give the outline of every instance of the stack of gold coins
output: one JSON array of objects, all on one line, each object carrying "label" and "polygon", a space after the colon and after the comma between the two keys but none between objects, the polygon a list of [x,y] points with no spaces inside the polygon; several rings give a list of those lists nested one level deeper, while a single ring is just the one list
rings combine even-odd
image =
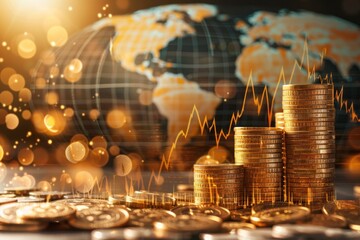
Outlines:
[{"label": "stack of gold coins", "polygon": [[[282,158],[283,160],[283,200],[286,201],[287,201],[287,193],[286,188],[287,190],[286,181],[287,183],[286,176],[286,155],[285,132],[283,132],[283,148],[282,146],[283,154]],[[275,114],[275,127],[283,129],[285,128],[284,113],[282,112],[278,112],[276,113]]]},{"label": "stack of gold coins", "polygon": [[235,163],[242,164],[244,165],[245,173],[244,185],[247,205],[260,203],[261,202],[272,202],[282,200],[283,195],[282,190],[283,160],[282,161],[283,134],[283,130],[279,128],[269,127],[235,127],[234,143]]},{"label": "stack of gold coins", "polygon": [[286,143],[287,179],[288,200],[298,203],[302,203],[321,206],[321,204],[334,198],[335,144],[335,130],[334,123],[335,117],[333,85],[323,84],[310,84],[306,85],[283,85],[283,108],[285,124]]},{"label": "stack of gold coins", "polygon": [[243,184],[244,176],[244,169],[243,165],[237,164],[194,164],[194,196],[195,204],[199,205],[206,204],[212,204],[224,207],[230,210],[237,209],[241,205],[243,205],[243,192],[244,188]]}]

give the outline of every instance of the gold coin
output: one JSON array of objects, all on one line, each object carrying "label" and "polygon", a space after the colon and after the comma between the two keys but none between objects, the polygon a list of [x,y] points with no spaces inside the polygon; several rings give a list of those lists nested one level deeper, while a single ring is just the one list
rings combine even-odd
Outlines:
[{"label": "gold coin", "polygon": [[66,204],[52,202],[50,203],[33,203],[22,207],[17,210],[17,215],[21,218],[27,220],[51,221],[59,221],[71,218],[75,213],[75,209],[71,207]]},{"label": "gold coin", "polygon": [[24,196],[22,197],[18,197],[16,198],[17,202],[22,203],[36,203],[45,202],[45,199],[44,198],[36,197],[30,197]]},{"label": "gold coin", "polygon": [[25,203],[8,203],[10,204],[5,204],[0,206],[0,230],[5,231],[12,231],[16,232],[25,231],[39,231],[45,229],[48,225],[48,223],[46,222],[33,221],[25,220],[21,219],[17,214],[17,210],[22,207],[28,205]]},{"label": "gold coin", "polygon": [[115,227],[119,227],[125,225],[129,220],[129,213],[124,209],[116,207],[90,207],[92,208],[83,209],[76,212],[75,218],[70,219],[69,222],[70,225],[76,228],[83,229],[112,228]]},{"label": "gold coin", "polygon": [[[325,108],[316,108],[308,107],[310,108],[301,109],[297,109],[285,108],[283,109],[284,113],[284,117],[287,114],[303,114],[305,118],[308,114],[320,114],[318,113],[327,114],[335,114],[335,108],[331,107]],[[286,119],[285,117],[284,119]]]},{"label": "gold coin", "polygon": [[288,223],[292,223],[305,220],[306,219],[310,217],[310,213],[311,213],[309,208],[298,206],[288,206],[284,207],[269,209],[258,212],[250,217],[251,222],[257,226],[272,226],[277,224]]},{"label": "gold coin", "polygon": [[237,230],[240,229],[256,229],[256,226],[250,223],[240,222],[223,222],[222,225],[222,229],[223,229],[228,232],[232,234],[236,234]]},{"label": "gold coin", "polygon": [[255,134],[259,133],[264,134],[277,134],[282,133],[282,130],[278,128],[272,127],[234,127],[235,134],[240,133],[247,135]]},{"label": "gold coin", "polygon": [[334,87],[332,84],[284,84],[282,87],[284,91],[292,91],[290,90],[297,91],[306,90],[306,91],[315,89],[318,90],[330,90],[332,91]]},{"label": "gold coin", "polygon": [[235,159],[240,158],[240,159],[245,158],[251,159],[252,158],[281,158],[282,156],[282,154],[280,153],[245,153],[236,151],[234,152],[235,156]]},{"label": "gold coin", "polygon": [[96,206],[101,207],[109,207],[113,205],[108,202],[108,201],[100,199],[96,199],[80,198],[68,198],[70,199],[65,199],[54,201],[54,203],[66,204],[74,208],[79,211],[80,210],[85,209]]},{"label": "gold coin", "polygon": [[17,187],[7,187],[3,189],[8,193],[13,194],[15,194],[17,196],[29,196],[29,193],[33,191],[37,191],[38,189],[33,188]]},{"label": "gold coin", "polygon": [[10,203],[17,202],[17,199],[15,198],[0,198],[0,205],[6,204]]},{"label": "gold coin", "polygon": [[242,150],[242,149],[246,151],[247,150],[257,149],[259,152],[259,150],[262,151],[262,149],[277,149],[282,147],[282,141],[276,144],[265,144],[261,142],[257,143],[253,144],[255,143],[249,144],[245,143],[241,143],[235,142],[234,147],[237,149]]},{"label": "gold coin", "polygon": [[184,232],[190,233],[213,232],[218,232],[221,228],[222,221],[219,217],[215,216],[193,215],[181,215],[174,218],[167,218],[162,221],[158,221],[154,223],[155,231]]},{"label": "gold coin", "polygon": [[[271,163],[282,163],[282,160],[279,158],[272,158],[262,159],[254,158],[252,159],[243,159],[242,162],[246,164],[243,165],[247,165],[252,163],[255,164],[256,164],[259,163],[257,164],[266,163],[264,164]],[[238,159],[237,159],[238,161],[240,160]]]},{"label": "gold coin", "polygon": [[125,205],[126,203],[126,199],[125,195],[121,194],[113,194],[108,197],[108,201],[110,204],[117,205]]},{"label": "gold coin", "polygon": [[326,100],[333,100],[333,98],[332,93],[330,94],[312,95],[305,95],[307,96],[301,95],[291,95],[293,96],[286,95],[282,97],[283,102],[284,101],[295,100],[308,100],[312,101],[319,100],[317,101]]},{"label": "gold coin", "polygon": [[252,138],[246,139],[242,138],[240,139],[236,139],[235,144],[242,144],[251,146],[252,145],[256,145],[263,144],[261,145],[274,144],[281,144],[283,142],[282,138],[270,139],[261,139],[258,137],[254,138]]},{"label": "gold coin", "polygon": [[35,192],[31,192],[28,194],[32,197],[39,198],[47,199],[45,200],[50,201],[58,200],[64,198],[65,195],[69,195],[70,193],[71,192],[67,192],[51,191],[33,191]]},{"label": "gold coin", "polygon": [[152,227],[154,221],[161,221],[166,218],[172,218],[177,217],[175,213],[170,211],[159,209],[151,209],[147,208],[145,209],[136,209],[130,212],[130,219],[128,224],[129,226],[144,227]]},{"label": "gold coin", "polygon": [[219,206],[211,205],[197,205],[199,206],[193,205],[189,205],[185,206],[179,206],[172,209],[170,210],[173,212],[178,216],[181,215],[193,215],[202,216],[207,215],[219,217],[220,219],[225,220],[229,218],[230,216],[230,211],[227,209]]},{"label": "gold coin", "polygon": [[249,154],[247,155],[256,154],[273,154],[280,153],[282,152],[282,148],[281,146],[277,148],[256,148],[252,149],[248,148],[239,148],[235,147],[234,152],[236,151],[238,155],[239,154]]},{"label": "gold coin", "polygon": [[246,222],[250,220],[251,212],[251,208],[239,208],[239,209],[232,211],[230,217],[232,221],[239,221],[243,222],[244,221]]},{"label": "gold coin", "polygon": [[251,213],[254,214],[261,211],[275,208],[284,207],[292,206],[294,204],[290,202],[263,202],[265,203],[260,203],[253,205],[251,209]]}]

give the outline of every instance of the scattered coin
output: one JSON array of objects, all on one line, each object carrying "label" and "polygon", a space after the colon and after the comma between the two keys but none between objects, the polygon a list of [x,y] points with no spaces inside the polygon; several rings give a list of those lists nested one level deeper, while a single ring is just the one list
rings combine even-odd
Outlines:
[{"label": "scattered coin", "polygon": [[75,228],[84,229],[110,228],[123,226],[128,222],[129,218],[129,213],[124,209],[116,207],[92,207],[84,209],[77,211],[75,217],[69,220],[69,224]]},{"label": "scattered coin", "polygon": [[257,226],[272,226],[276,224],[288,223],[292,223],[305,220],[309,218],[311,213],[309,208],[298,206],[289,206],[287,207],[283,207],[271,209],[264,210],[256,213],[256,214],[250,216],[250,218],[251,222]]},{"label": "scattered coin", "polygon": [[36,192],[31,192],[29,193],[30,197],[38,198],[42,198],[46,200],[48,203],[48,201],[52,201],[56,200],[63,199],[65,195],[69,195],[70,193],[71,192],[67,192],[51,191],[34,191]]},{"label": "scattered coin", "polygon": [[170,210],[176,214],[176,216],[181,215],[205,216],[216,216],[222,219],[223,220],[229,219],[230,217],[230,211],[227,209],[219,206],[207,205],[198,205],[200,206],[194,205],[189,205],[185,206],[179,206],[172,209]]},{"label": "scattered coin", "polygon": [[176,217],[175,213],[170,211],[158,209],[150,209],[146,208],[148,209],[136,209],[130,212],[130,219],[128,224],[129,226],[144,227],[148,227],[152,228],[153,222],[157,221],[161,221],[166,218]]},{"label": "scattered coin", "polygon": [[66,204],[57,202],[52,202],[50,203],[32,203],[25,206],[19,208],[16,213],[21,218],[27,220],[49,221],[53,221],[52,222],[65,220],[71,218],[75,213],[75,209]]}]

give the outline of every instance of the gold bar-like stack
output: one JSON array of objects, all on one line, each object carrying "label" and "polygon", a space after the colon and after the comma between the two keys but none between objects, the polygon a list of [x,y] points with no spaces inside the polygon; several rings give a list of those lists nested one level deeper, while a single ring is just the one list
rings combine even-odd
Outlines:
[{"label": "gold bar-like stack", "polygon": [[224,207],[230,210],[234,210],[243,204],[243,191],[244,169],[243,165],[237,164],[194,164],[194,196],[195,204],[199,205],[208,204],[212,204]]},{"label": "gold bar-like stack", "polygon": [[245,173],[244,185],[245,191],[245,200],[247,205],[255,204],[263,202],[272,202],[281,201],[283,194],[282,190],[283,160],[283,130],[279,128],[269,127],[235,127],[234,144],[234,149],[235,163],[242,164],[244,165]]},{"label": "gold bar-like stack", "polygon": [[[286,188],[287,190],[286,181],[286,150],[285,137],[285,133],[283,130],[283,142],[282,151],[283,157],[282,155],[283,163],[283,200],[286,201],[287,201],[287,193]],[[285,126],[284,117],[284,113],[282,112],[278,112],[276,113],[275,114],[275,127],[279,128],[284,130]]]},{"label": "gold bar-like stack", "polygon": [[334,122],[335,118],[334,99],[334,92],[333,85],[323,84],[310,84],[306,85],[283,85],[283,107],[285,128],[286,154],[286,163],[288,200],[297,203],[312,204],[321,206],[321,204],[334,199],[334,182],[335,160],[335,129]]}]

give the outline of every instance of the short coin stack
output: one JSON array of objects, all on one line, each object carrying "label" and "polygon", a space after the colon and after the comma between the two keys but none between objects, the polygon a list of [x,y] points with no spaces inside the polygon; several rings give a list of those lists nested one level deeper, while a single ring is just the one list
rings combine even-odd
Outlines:
[{"label": "short coin stack", "polygon": [[194,164],[194,196],[195,204],[199,205],[206,204],[212,204],[224,207],[230,210],[236,209],[241,205],[243,205],[243,192],[244,188],[243,184],[244,176],[244,169],[243,165],[237,164]]},{"label": "short coin stack", "polygon": [[283,130],[279,128],[267,127],[235,127],[234,143],[235,163],[242,164],[244,165],[245,173],[244,185],[247,205],[263,202],[268,202],[281,201],[283,196],[282,189],[283,161],[282,157],[283,137]]},{"label": "short coin stack", "polygon": [[289,200],[298,203],[314,204],[314,206],[319,205],[334,198],[335,130],[334,122],[335,117],[333,85],[323,84],[310,84],[306,85],[283,85],[283,107],[286,137],[287,183],[287,188]]}]

